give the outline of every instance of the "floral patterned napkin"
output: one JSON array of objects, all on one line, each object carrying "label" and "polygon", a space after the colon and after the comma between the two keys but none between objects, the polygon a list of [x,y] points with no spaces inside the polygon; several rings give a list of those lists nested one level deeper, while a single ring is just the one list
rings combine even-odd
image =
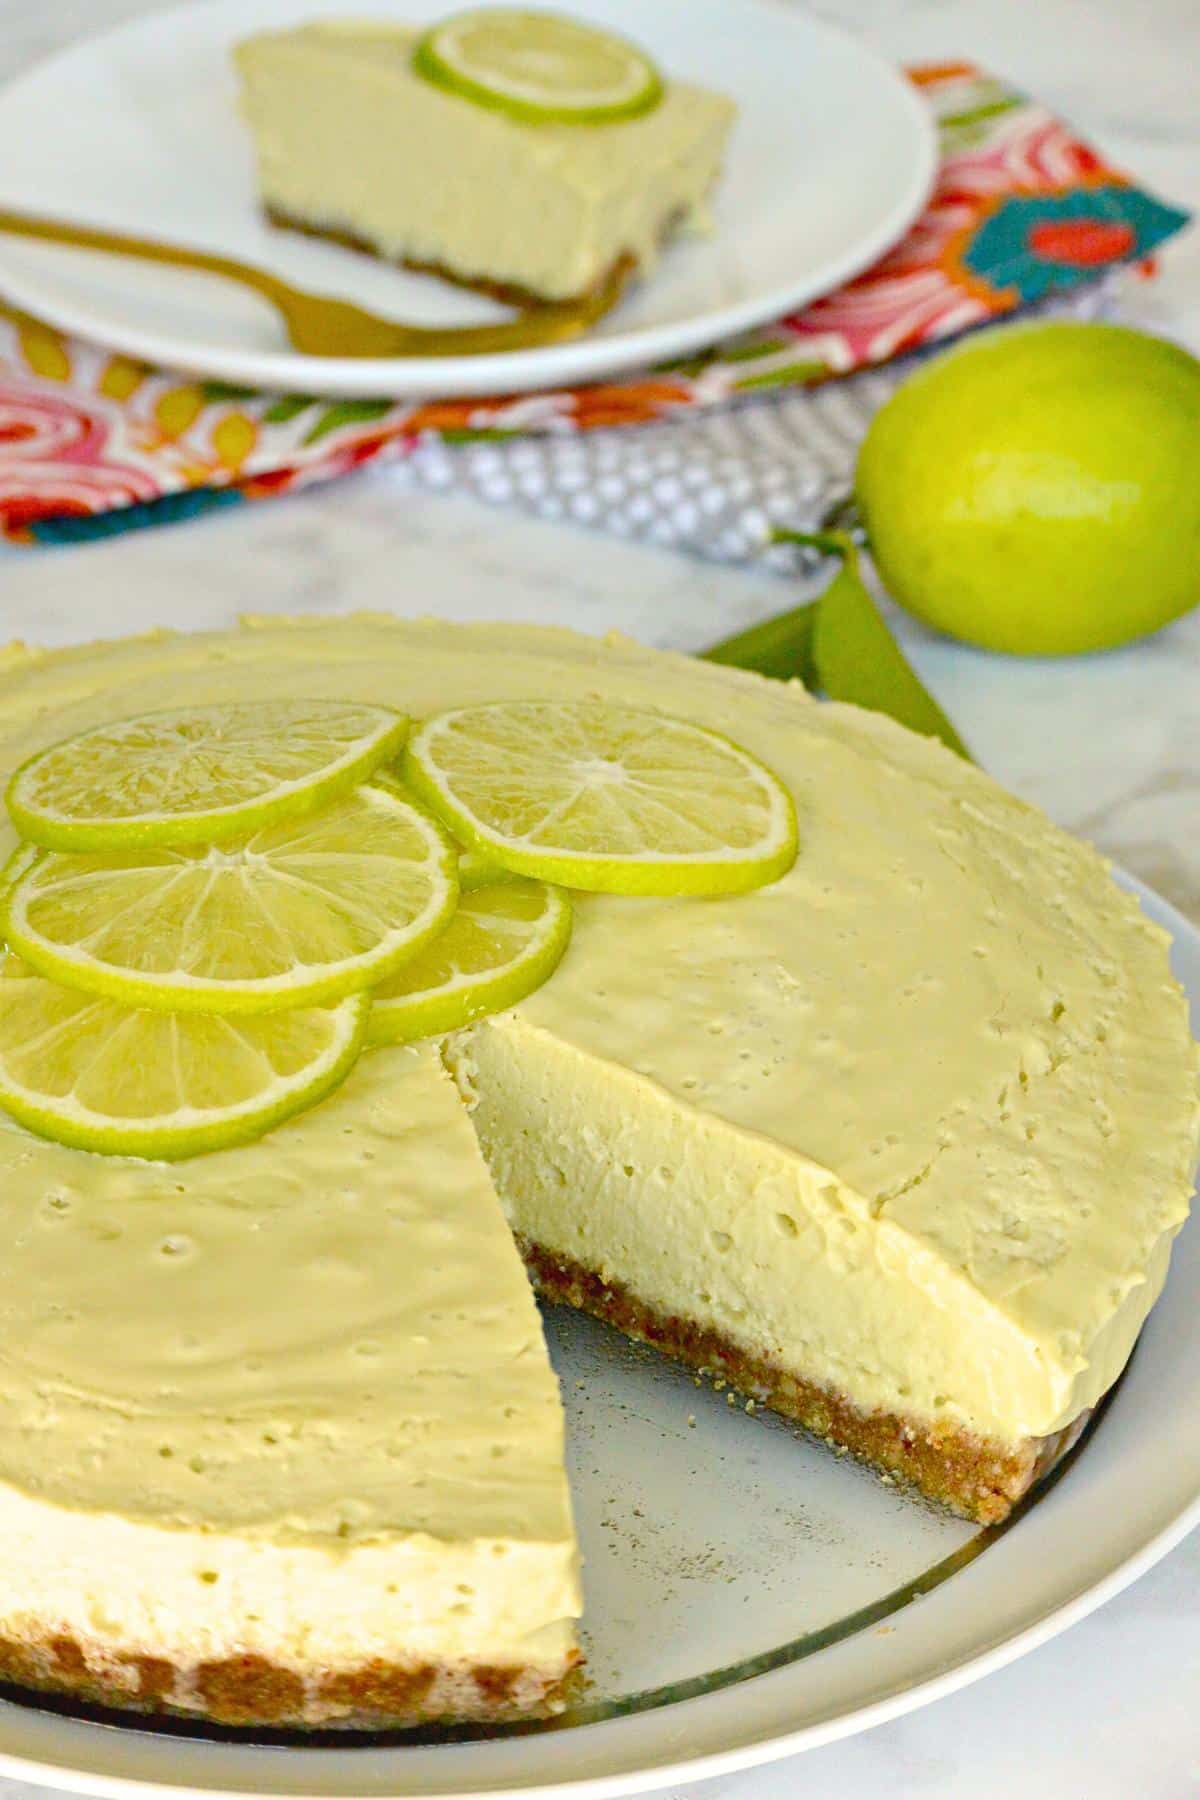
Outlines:
[{"label": "floral patterned napkin", "polygon": [[0,531],[21,541],[70,542],[283,492],[383,459],[404,459],[406,479],[447,487],[718,556],[749,556],[764,546],[772,523],[812,523],[847,475],[864,421],[892,382],[876,374],[835,381],[1035,304],[1092,309],[1106,274],[1120,265],[1139,265],[1188,218],[1132,184],[1039,103],[965,63],[908,70],[937,119],[943,156],[927,209],[902,242],[871,270],[802,311],[676,364],[608,383],[533,395],[417,404],[258,393],[190,380],[67,338],[24,315],[0,308]]}]

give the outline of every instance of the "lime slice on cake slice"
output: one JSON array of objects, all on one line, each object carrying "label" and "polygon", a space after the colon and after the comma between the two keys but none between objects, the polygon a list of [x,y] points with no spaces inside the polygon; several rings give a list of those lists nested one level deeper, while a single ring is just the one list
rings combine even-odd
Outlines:
[{"label": "lime slice on cake slice", "polygon": [[407,732],[407,719],[388,707],[336,701],[269,700],[173,708],[103,725],[56,744],[25,762],[10,779],[6,798],[13,823],[26,840],[54,849],[110,849],[121,845],[210,844],[275,821],[316,811],[366,779],[376,767],[397,754]]},{"label": "lime slice on cake slice", "polygon": [[312,817],[286,821],[213,847],[148,847],[76,852],[42,851],[27,865],[14,860],[15,878],[0,897],[6,940],[38,973],[137,1007],[240,1013],[325,1004],[383,980],[445,928],[457,902],[457,852],[436,821],[390,786],[366,784]]},{"label": "lime slice on cake slice", "polygon": [[250,1141],[326,1096],[348,1073],[362,1049],[370,1006],[366,994],[352,995],[332,1008],[304,1007],[280,1013],[234,1019],[199,1013],[171,1013],[130,1008],[111,1000],[64,987],[33,972],[10,954],[0,960],[0,1106],[27,1129],[74,1148],[167,1161]]},{"label": "lime slice on cake slice", "polygon": [[504,7],[483,7],[454,14],[432,27],[419,41],[413,53],[413,70],[426,80],[462,98],[530,123],[603,124],[633,118],[652,110],[662,99],[663,82],[651,59],[629,40],[555,12]]},{"label": "lime slice on cake slice", "polygon": [[450,1032],[473,1020],[512,1006],[540,986],[555,970],[568,944],[571,926],[571,904],[560,890],[543,883],[512,878],[464,894],[447,930],[425,950],[375,991],[368,1035],[369,1043],[404,1042]]},{"label": "lime slice on cake slice", "polygon": [[412,736],[404,757],[405,779],[463,845],[515,872],[571,888],[625,894],[730,894],[758,887],[783,875],[796,858],[796,813],[786,788],[756,759],[721,735],[693,723],[646,710],[599,702],[524,701],[487,704],[449,711],[427,720]]}]

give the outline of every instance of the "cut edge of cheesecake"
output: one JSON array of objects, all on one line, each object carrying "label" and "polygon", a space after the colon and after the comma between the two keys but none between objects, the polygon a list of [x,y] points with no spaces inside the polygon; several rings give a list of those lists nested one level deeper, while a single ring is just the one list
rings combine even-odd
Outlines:
[{"label": "cut edge of cheesecake", "polygon": [[[590,286],[560,301],[518,284],[465,275],[442,262],[391,255],[367,236],[341,225],[324,224],[292,214],[277,203],[264,202],[261,209],[264,218],[272,227],[341,246],[411,272],[428,275],[507,306],[533,312],[564,307],[582,307],[596,299],[614,283],[631,280],[638,274],[639,264],[628,252],[621,252]],[[683,224],[683,214],[677,211],[666,220],[660,239],[661,248]]]},{"label": "cut edge of cheesecake", "polygon": [[[185,1202],[176,1165],[89,1156],[98,1205],[134,1189],[112,1266],[114,1281],[140,1266],[140,1303],[81,1349],[70,1391],[82,1408],[76,1460],[59,1447],[55,1481],[8,1466],[0,1479],[0,1535],[8,1551],[0,1607],[0,1680],[126,1713],[165,1714],[239,1728],[401,1729],[435,1723],[495,1724],[562,1711],[564,1687],[580,1663],[578,1551],[562,1460],[562,1403],[528,1280],[455,1085],[431,1046],[374,1050],[326,1105],[291,1122],[277,1180],[260,1171],[261,1145],[235,1147],[199,1160],[201,1191]],[[191,1307],[232,1320],[245,1306],[277,1321],[263,1288],[276,1270],[286,1315],[310,1321],[322,1292],[330,1307],[324,1334],[303,1327],[290,1362],[285,1338],[263,1404],[254,1404],[255,1371],[271,1367],[261,1338],[233,1382],[241,1398],[197,1402],[195,1434],[185,1406],[88,1405],[107,1352],[121,1368],[143,1354],[187,1390],[179,1359],[170,1360],[176,1325],[197,1319],[174,1276],[189,1263],[208,1269]],[[61,1264],[73,1218],[106,1311],[105,1262],[85,1210],[69,1207],[52,1234],[14,1227],[31,1258],[13,1278],[37,1298]],[[356,1402],[339,1437],[306,1398],[332,1388],[347,1361]],[[330,1118],[355,1149],[327,1175],[310,1134]],[[349,1169],[357,1185],[332,1234],[319,1194]],[[429,1270],[432,1285],[397,1299],[393,1285],[408,1263]],[[45,1143],[51,1185],[86,1153]],[[153,1259],[167,1217],[191,1252]],[[436,1164],[434,1183],[406,1178],[412,1145]],[[40,1141],[3,1124],[0,1161]],[[481,1323],[467,1335],[459,1309],[478,1303]],[[356,1359],[369,1352],[373,1378],[359,1390]],[[242,1275],[231,1276],[231,1247],[248,1245]],[[289,1245],[308,1284],[287,1282]],[[431,1427],[442,1414],[455,1422],[445,1444]],[[367,1284],[346,1285],[346,1270],[370,1267]],[[6,1442],[14,1436],[14,1407],[2,1408]],[[248,1235],[245,1209],[250,1192],[259,1203]],[[445,1226],[452,1205],[462,1248]],[[22,1338],[36,1364],[36,1328]]]},{"label": "cut edge of cheesecake", "polygon": [[518,1243],[537,1292],[549,1303],[568,1305],[593,1317],[802,1426],[837,1452],[847,1452],[886,1482],[895,1482],[965,1519],[985,1526],[1000,1523],[1077,1442],[1093,1414],[1090,1407],[1054,1434],[1006,1445],[959,1428],[880,1410],[862,1411],[848,1396],[755,1353],[720,1332],[651,1305],[620,1283],[574,1260],[546,1252],[518,1235]]},{"label": "cut edge of cheesecake", "polygon": [[[570,1107],[546,1104],[539,1035],[510,1038],[503,1017],[469,1027],[447,1039],[441,1052],[470,1112],[497,1193],[536,1291],[545,1302],[573,1307],[801,1426],[839,1454],[848,1453],[879,1477],[982,1527],[1001,1523],[1077,1442],[1093,1415],[1096,1401],[1087,1393],[1050,1430],[999,1435],[974,1427],[950,1409],[935,1414],[901,1404],[870,1404],[800,1340],[731,1329],[726,1307],[715,1300],[723,1257],[695,1242],[684,1264],[666,1257],[660,1234],[648,1250],[631,1218],[624,1230],[609,1230],[602,1194],[613,1181],[632,1174],[617,1117],[603,1112],[593,1132],[568,1145]],[[660,1094],[652,1103],[661,1117],[648,1133],[650,1153],[665,1168],[700,1158],[699,1142],[682,1149],[665,1128],[668,1122],[688,1133],[690,1114]],[[964,1355],[1002,1354],[1007,1340],[1003,1319],[984,1304],[971,1324],[962,1324]],[[1124,1340],[1111,1377],[1115,1380],[1135,1341],[1141,1319],[1120,1315],[1117,1328]],[[515,1070],[533,1050],[529,1089],[513,1106],[511,1094],[522,1090]],[[567,1056],[559,1078],[568,1097],[582,1065]],[[674,1236],[692,1241],[694,1219],[676,1215]],[[822,1320],[814,1315],[808,1325],[819,1344]],[[533,1143],[555,1146],[547,1155],[530,1152]],[[667,1191],[657,1191],[658,1207],[671,1204]],[[741,1293],[753,1310],[750,1285]],[[1104,1378],[1097,1400],[1112,1385]]]}]

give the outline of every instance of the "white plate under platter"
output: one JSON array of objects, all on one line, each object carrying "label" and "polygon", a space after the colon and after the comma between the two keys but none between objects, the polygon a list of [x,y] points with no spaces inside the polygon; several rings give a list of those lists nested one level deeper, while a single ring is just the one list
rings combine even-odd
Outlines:
[{"label": "white plate under platter", "polygon": [[[737,100],[739,111],[710,238],[672,244],[655,273],[579,343],[488,356],[374,360],[312,358],[290,351],[273,309],[250,293],[218,279],[0,236],[0,294],[50,323],[132,356],[234,384],[343,396],[485,395],[592,381],[690,352],[803,305],[869,265],[900,237],[920,210],[933,178],[937,153],[929,114],[905,79],[855,39],[772,0],[579,0],[582,13],[642,40],[669,73],[718,87]],[[0,204],[219,251],[272,270],[302,287],[344,298],[408,323],[450,325],[503,317],[503,309],[445,283],[393,269],[359,253],[271,229],[259,218],[249,144],[237,114],[229,47],[252,29],[342,12],[420,22],[439,10],[430,0],[210,0],[140,20],[68,49],[0,92]]]},{"label": "white plate under platter", "polygon": [[[587,1566],[589,1655],[594,1687],[579,1710],[560,1723],[455,1741],[411,1737],[301,1745],[102,1723],[17,1697],[0,1700],[0,1773],[128,1800],[170,1795],[406,1797],[410,1800],[570,1800],[641,1792],[752,1765],[847,1736],[943,1696],[1047,1641],[1135,1580],[1200,1521],[1200,1219],[1180,1235],[1168,1284],[1123,1379],[1080,1449],[1005,1531],[988,1535],[922,1508],[768,1416],[752,1418],[664,1362],[568,1312],[550,1317],[550,1343],[568,1404],[572,1478]],[[1174,968],[1191,996],[1194,1029],[1200,1032],[1200,933],[1138,882],[1121,877],[1172,936]]]}]

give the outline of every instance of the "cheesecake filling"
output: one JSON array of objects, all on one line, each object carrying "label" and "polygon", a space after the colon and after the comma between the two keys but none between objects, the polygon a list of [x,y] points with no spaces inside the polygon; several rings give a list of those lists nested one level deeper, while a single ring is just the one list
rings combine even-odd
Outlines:
[{"label": "cheesecake filling", "polygon": [[257,1144],[168,1165],[77,1153],[0,1124],[0,1201],[7,1255],[0,1311],[0,1521],[11,1555],[3,1593],[4,1618],[34,1608],[87,1641],[193,1661],[246,1652],[340,1668],[397,1652],[460,1661],[563,1662],[580,1607],[577,1559],[563,1464],[562,1412],[535,1305],[456,1092],[431,1047],[373,1051],[331,1100]]},{"label": "cheesecake filling", "polygon": [[627,1069],[606,1067],[601,1080],[592,1058],[516,1017],[483,1022],[447,1045],[447,1055],[469,1107],[507,1217],[519,1239],[569,1267],[580,1267],[627,1292],[653,1315],[686,1321],[769,1365],[818,1384],[866,1413],[883,1411],[933,1428],[949,1426],[1006,1446],[1049,1436],[1092,1406],[1117,1377],[1165,1278],[1173,1233],[1165,1233],[1141,1278],[1132,1283],[1086,1357],[1067,1345],[1031,1336],[959,1273],[834,1172],[742,1130],[729,1130]]},{"label": "cheesecake filling", "polygon": [[224,1531],[184,1531],[69,1505],[54,1505],[13,1485],[0,1485],[0,1524],[8,1560],[0,1609],[0,1642],[13,1637],[39,1644],[65,1638],[81,1646],[91,1668],[133,1687],[131,1664],[138,1656],[163,1660],[177,1671],[174,1704],[187,1707],[190,1672],[240,1657],[260,1658],[278,1672],[349,1674],[372,1665],[435,1667],[442,1679],[483,1666],[539,1673],[547,1685],[560,1681],[574,1659],[575,1622],[581,1606],[576,1562],[571,1545],[529,1542],[500,1535],[454,1542],[437,1533],[407,1532],[333,1553],[330,1546]]}]

